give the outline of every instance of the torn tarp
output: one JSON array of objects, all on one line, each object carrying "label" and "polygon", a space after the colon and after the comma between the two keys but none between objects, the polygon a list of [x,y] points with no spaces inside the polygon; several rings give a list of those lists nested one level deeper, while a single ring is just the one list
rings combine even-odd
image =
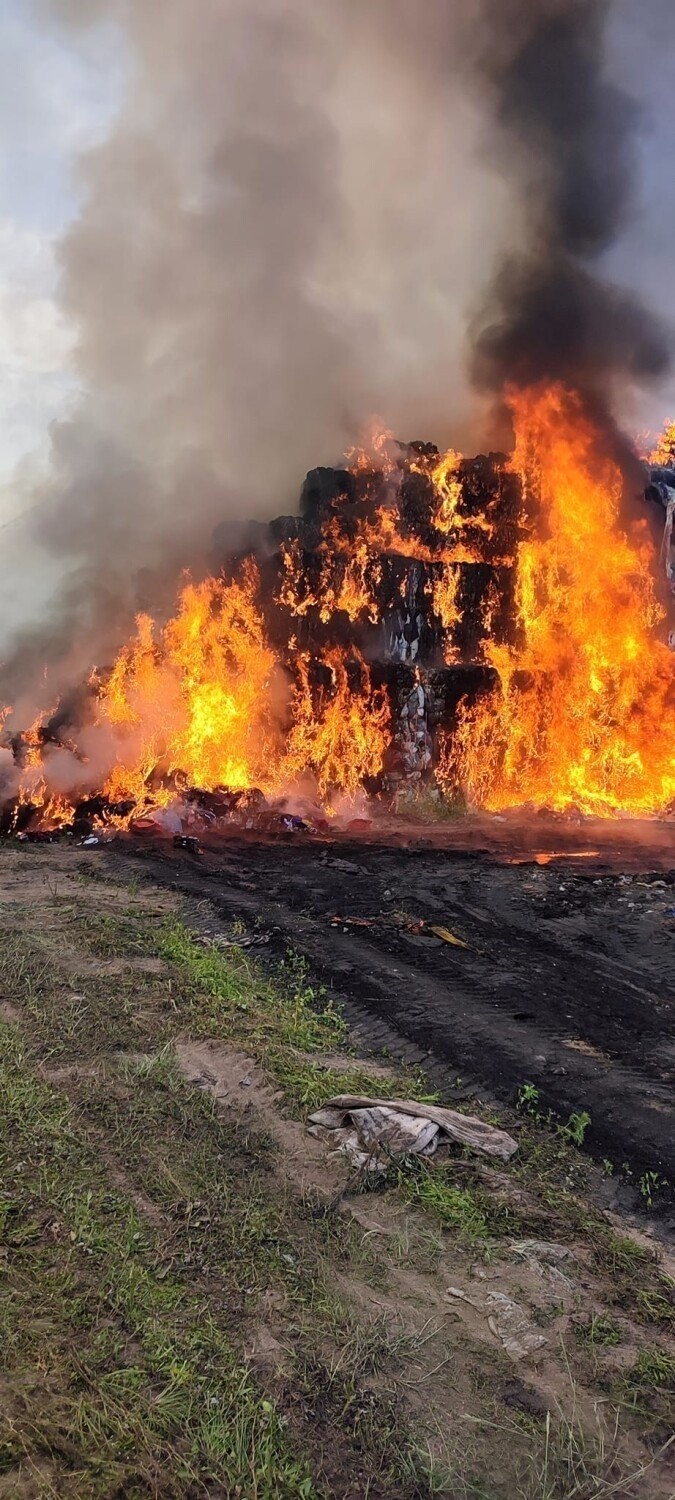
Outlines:
[{"label": "torn tarp", "polygon": [[472,1116],[467,1116],[446,1108],[410,1100],[384,1100],[358,1096],[335,1096],[310,1116],[309,1127],[313,1134],[327,1139],[346,1155],[355,1166],[377,1169],[394,1158],[409,1155],[431,1156],[442,1141],[452,1141],[485,1154],[507,1160],[517,1151],[517,1143],[508,1134]]}]

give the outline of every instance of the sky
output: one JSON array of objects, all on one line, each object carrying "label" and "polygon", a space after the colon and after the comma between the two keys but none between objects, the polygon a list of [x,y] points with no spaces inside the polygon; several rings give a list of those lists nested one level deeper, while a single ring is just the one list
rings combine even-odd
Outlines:
[{"label": "sky", "polygon": [[11,483],[18,464],[24,473],[46,461],[50,422],[77,393],[68,361],[74,335],[60,311],[57,298],[58,271],[56,254],[59,237],[78,209],[77,163],[81,153],[105,136],[119,97],[125,72],[119,39],[103,28],[66,38],[44,23],[30,0],[3,0],[0,9],[0,193],[0,520],[13,514],[25,489]]},{"label": "sky", "polygon": [[[123,90],[125,63],[121,38],[105,27],[60,32],[39,10],[39,0],[2,0],[0,15],[0,263],[0,526],[25,507],[32,475],[48,460],[50,422],[78,396],[69,361],[74,335],[58,304],[58,240],[79,209],[78,162],[82,152],[105,137]],[[633,223],[611,262],[617,277],[638,287],[674,323],[675,197],[672,193],[672,163],[675,158],[674,27],[659,6],[635,8],[634,0],[621,0],[613,38],[615,67],[645,106],[639,164],[640,197]],[[635,424],[656,426],[675,404],[675,383],[637,405]]]}]

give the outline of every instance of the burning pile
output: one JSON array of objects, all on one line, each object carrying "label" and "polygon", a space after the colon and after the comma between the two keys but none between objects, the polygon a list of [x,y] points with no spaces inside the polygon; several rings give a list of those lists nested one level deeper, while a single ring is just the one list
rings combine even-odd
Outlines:
[{"label": "burning pile", "polygon": [[385,434],[369,452],[353,452],[344,469],[316,470],[306,480],[298,516],[273,521],[247,554],[222,559],[221,575],[182,584],[175,615],[162,625],[143,614],[110,671],[94,672],[77,706],[43,715],[27,733],[14,733],[9,709],[4,715],[5,830],[132,821],[149,813],[177,832],[185,820],[174,808],[198,805],[209,818],[248,818],[266,804],[311,811],[315,821],[374,796],[390,798],[428,782],[447,797],[494,810],[529,804],[602,815],[663,813],[675,803],[675,660],[666,643],[665,611],[657,600],[655,554],[646,515],[636,504],[622,517],[622,478],[578,398],[556,385],[512,395],[515,453],[467,460],[425,444],[397,445]]}]

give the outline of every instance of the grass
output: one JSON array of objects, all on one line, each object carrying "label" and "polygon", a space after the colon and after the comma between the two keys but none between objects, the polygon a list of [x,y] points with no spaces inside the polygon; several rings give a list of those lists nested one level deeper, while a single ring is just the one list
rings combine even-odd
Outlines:
[{"label": "grass", "polygon": [[[211,1096],[186,1085],[177,1067],[171,1036],[189,1023],[206,1033],[254,1043],[270,1066],[298,1076],[304,1045],[316,1052],[338,1045],[345,1027],[330,1006],[317,1011],[301,965],[289,964],[283,989],[257,975],[244,957],[204,949],[174,923],[139,921],[143,942],[127,914],[119,929],[121,954],[159,952],[175,974],[171,1006],[160,1002],[168,977],[136,977],[136,1006],[131,1005],[126,976],[107,977],[73,975],[42,959],[31,934],[19,938],[0,974],[24,1005],[34,1047],[20,1041],[15,1027],[3,1027],[0,1089],[9,1102],[3,1123],[3,1182],[12,1186],[2,1203],[2,1221],[13,1274],[10,1326],[4,1328],[5,1376],[12,1385],[36,1381],[36,1393],[0,1459],[0,1471],[55,1463],[63,1492],[79,1496],[85,1472],[93,1495],[153,1493],[186,1495],[192,1486],[221,1485],[227,1494],[311,1497],[318,1493],[304,1449],[316,1448],[315,1426],[323,1429],[325,1448],[343,1473],[357,1465],[370,1492],[406,1496],[413,1448],[394,1379],[383,1393],[371,1387],[373,1370],[401,1357],[402,1333],[352,1320],[333,1286],[336,1263],[370,1272],[370,1246],[351,1221],[317,1219],[275,1176],[276,1145],[257,1130],[224,1123]],[[279,1400],[257,1386],[242,1356],[242,1340],[261,1299],[276,1293],[292,1317],[292,1389]],[[115,918],[96,924],[89,915],[82,937],[85,952],[115,959]],[[66,1095],[39,1076],[40,1057],[52,1066],[67,1048],[81,1064]],[[151,1033],[155,1052],[101,1051],[101,1040],[119,1040],[121,1023],[138,1044],[138,1004],[147,1013],[140,1031]],[[45,1307],[51,1308],[50,1346],[55,1356],[51,1401],[38,1378]],[[371,1089],[376,1085],[345,1056],[345,1077]],[[77,984],[78,1026],[70,1009],[72,985]],[[349,1358],[338,1352],[349,1329]],[[330,1070],[322,1085],[330,1093],[335,1077]],[[310,1418],[320,1389],[320,1413]]]},{"label": "grass", "polygon": [[604,1313],[593,1313],[587,1323],[579,1323],[575,1329],[578,1342],[594,1347],[611,1347],[617,1345],[621,1342],[621,1331],[609,1315]]},{"label": "grass", "polygon": [[[584,1239],[607,1295],[655,1329],[653,1346],[624,1381],[617,1401],[638,1425],[658,1411],[646,1396],[650,1381],[665,1403],[672,1374],[658,1336],[668,1325],[673,1291],[650,1256],[616,1235],[582,1197],[588,1167],[571,1140],[525,1121],[514,1162],[494,1173],[457,1152],[444,1162],[405,1161],[374,1182],[353,1181],[346,1190],[382,1194],[397,1231],[374,1234],[309,1190],[296,1191],[279,1169],[279,1147],[253,1115],[227,1120],[208,1093],[187,1085],[176,1063],[176,1038],[214,1038],[253,1057],[283,1094],[282,1111],[299,1120],[335,1092],[429,1097],[423,1076],[399,1070],[374,1074],[348,1051],[344,1020],[294,954],[282,966],[262,965],[244,951],[206,943],[150,893],[95,885],[87,901],[55,885],[40,915],[14,907],[0,958],[0,989],[22,1006],[23,1026],[0,1029],[1,1147],[0,1248],[6,1293],[0,1309],[1,1386],[14,1393],[0,1425],[0,1483],[41,1475],[42,1493],[105,1500],[141,1496],[341,1497],[350,1479],[368,1500],[419,1500],[440,1494],[518,1500],[565,1499],[600,1494],[610,1472],[627,1472],[622,1457],[606,1444],[603,1471],[594,1435],[558,1412],[545,1428],[524,1418],[500,1440],[500,1475],[494,1473],[492,1429],[483,1424],[475,1454],[447,1443],[466,1404],[491,1412],[506,1374],[502,1351],[484,1343],[474,1350],[444,1326],[414,1331],[397,1312],[390,1277],[399,1271],[436,1275],[449,1251],[465,1268],[480,1255],[507,1260],[510,1237]],[[261,1319],[279,1336],[284,1368],[252,1368],[246,1353]],[[614,1342],[611,1314],[603,1308],[578,1333],[576,1357]],[[429,1439],[437,1382],[448,1382],[450,1419]],[[412,1421],[407,1398],[419,1383],[423,1423]],[[367,1289],[366,1306],[354,1305],[344,1285]],[[423,1371],[438,1366],[427,1388]]]},{"label": "grass", "polygon": [[4,1471],[59,1462],[63,1493],[79,1495],[84,1474],[90,1494],[111,1494],[113,1486],[160,1486],[162,1495],[183,1495],[191,1483],[219,1483],[228,1490],[259,1497],[316,1495],[306,1461],[296,1453],[274,1404],[261,1396],[205,1302],[168,1269],[159,1246],[131,1203],[111,1187],[67,1100],[34,1075],[14,1027],[0,1026],[0,1087],[3,1096],[2,1169],[6,1191],[1,1242],[7,1265],[2,1317],[3,1377],[22,1392],[22,1415],[6,1422],[0,1453],[0,1466]]},{"label": "grass", "polygon": [[650,1393],[655,1389],[663,1391],[669,1395],[675,1396],[675,1356],[655,1347],[651,1347],[642,1350],[628,1378],[628,1383],[631,1387],[643,1389]]},{"label": "grass", "polygon": [[631,1487],[646,1476],[653,1467],[654,1460],[646,1460],[628,1475],[622,1460],[618,1410],[606,1412],[596,1406],[592,1427],[583,1421],[577,1411],[574,1386],[572,1386],[571,1415],[558,1406],[555,1422],[550,1411],[545,1420],[545,1438],[542,1455],[534,1456],[523,1479],[522,1500],[573,1500],[593,1497],[627,1496],[634,1492]]},{"label": "grass", "polygon": [[649,1345],[640,1350],[634,1364],[615,1384],[615,1396],[627,1407],[639,1415],[646,1426],[668,1435],[673,1431],[673,1410],[675,1399],[675,1355],[661,1346]]},{"label": "grass", "polygon": [[[5,1028],[0,1088],[9,1103],[3,1127],[20,1167],[20,1195],[4,1201],[4,1246],[11,1253],[16,1284],[4,1333],[5,1375],[13,1381],[40,1360],[46,1308],[54,1309],[49,1334],[59,1392],[59,1414],[51,1415],[42,1390],[29,1419],[31,1463],[71,1452],[66,1481],[78,1496],[78,1474],[91,1473],[95,1448],[97,1494],[161,1474],[161,1494],[185,1494],[190,1483],[217,1483],[245,1496],[314,1496],[309,1465],[290,1438],[288,1400],[285,1415],[255,1384],[222,1328],[233,1315],[246,1318],[275,1285],[295,1310],[297,1347],[290,1416],[297,1413],[298,1393],[321,1397],[322,1422],[353,1446],[372,1485],[378,1472],[392,1475],[410,1446],[397,1396],[368,1389],[367,1377],[400,1355],[406,1341],[398,1330],[393,1338],[383,1319],[366,1328],[350,1319],[331,1286],[313,1224],[280,1194],[271,1177],[273,1150],[268,1141],[225,1127],[209,1097],[185,1086],[167,1049],[151,1065],[123,1062],[102,1091],[100,1078],[85,1080],[74,1106],[34,1076],[14,1028]],[[166,1221],[152,1229],[123,1191],[113,1191],[92,1145],[104,1124],[126,1177]],[[7,1467],[20,1459],[12,1444],[4,1456]],[[327,1353],[325,1343],[331,1336],[343,1352]],[[41,1308],[34,1336],[31,1308]],[[27,1193],[33,1213],[20,1212]],[[53,1243],[42,1249],[46,1224]],[[126,1464],[130,1449],[134,1455],[134,1475]],[[4,1156],[5,1181],[12,1167]],[[350,1450],[342,1462],[355,1463]]]},{"label": "grass", "polygon": [[387,1179],[407,1202],[422,1208],[441,1229],[452,1233],[460,1244],[467,1247],[489,1246],[494,1239],[518,1233],[521,1226],[518,1214],[511,1208],[480,1187],[461,1179],[466,1176],[462,1159],[435,1163],[415,1157],[392,1166]]},{"label": "grass", "polygon": [[216,946],[204,947],[181,921],[171,918],[160,928],[157,951],[177,968],[181,978],[181,1012],[201,1032],[240,1043],[253,1053],[283,1090],[288,1103],[305,1115],[335,1095],[345,1093],[398,1097],[403,1087],[408,1097],[432,1099],[420,1075],[400,1070],[388,1077],[378,1072],[377,1078],[345,1051],[342,1067],[314,1061],[313,1056],[334,1054],[347,1043],[347,1029],[341,1015],[325,992],[310,983],[306,964],[298,955],[290,954],[271,977],[265,976],[243,950],[229,949],[223,952]]}]

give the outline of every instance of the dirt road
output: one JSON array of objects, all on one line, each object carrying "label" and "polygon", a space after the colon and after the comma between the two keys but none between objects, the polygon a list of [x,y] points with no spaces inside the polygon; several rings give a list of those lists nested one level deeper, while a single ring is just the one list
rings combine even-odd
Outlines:
[{"label": "dirt road", "polygon": [[[261,843],[250,839],[204,840],[204,856],[196,860],[166,844],[134,847],[154,876],[195,898],[206,894],[222,914],[273,932],[277,951],[289,944],[305,955],[329,990],[357,1007],[366,1034],[384,1023],[404,1040],[407,1059],[420,1059],[428,1052],[466,1084],[486,1089],[500,1102],[513,1104],[526,1081],[539,1091],[542,1109],[552,1108],[560,1118],[585,1112],[592,1117],[585,1144],[636,1185],[646,1177],[669,1222],[668,1200],[675,1181],[675,874],[675,852],[666,839],[659,851],[630,849],[578,860],[573,853],[550,863],[502,863],[505,853],[376,845],[364,839],[330,844],[303,839]],[[429,929],[445,925],[466,947],[453,946]],[[542,846],[551,849],[553,832],[541,834]]]}]

